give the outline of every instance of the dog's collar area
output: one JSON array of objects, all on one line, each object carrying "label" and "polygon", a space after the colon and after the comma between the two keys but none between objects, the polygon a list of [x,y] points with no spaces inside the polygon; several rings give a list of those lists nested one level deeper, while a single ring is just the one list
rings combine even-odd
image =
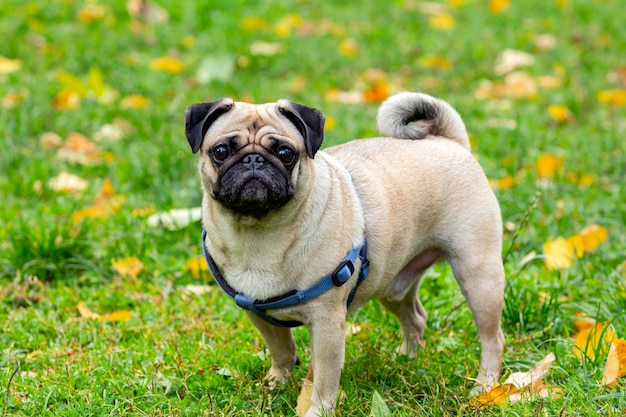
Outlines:
[{"label": "dog's collar area", "polygon": [[276,319],[267,314],[267,310],[272,310],[290,307],[303,304],[323,294],[332,288],[344,285],[354,274],[356,261],[360,257],[361,266],[356,285],[349,295],[347,302],[348,307],[352,302],[358,287],[367,276],[369,272],[369,263],[367,259],[367,244],[365,238],[361,245],[350,250],[336,269],[330,274],[308,288],[301,290],[292,290],[284,294],[264,301],[252,300],[244,295],[235,291],[226,281],[207,249],[205,244],[206,232],[203,228],[202,233],[202,246],[205,259],[214,279],[224,292],[233,299],[239,307],[250,311],[271,324],[281,327],[297,327],[304,324],[298,321],[286,321]]}]

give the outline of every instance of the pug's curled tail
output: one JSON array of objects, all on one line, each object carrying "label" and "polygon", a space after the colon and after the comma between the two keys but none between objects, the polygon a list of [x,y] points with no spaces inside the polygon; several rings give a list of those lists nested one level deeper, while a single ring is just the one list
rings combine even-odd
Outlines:
[{"label": "pug's curled tail", "polygon": [[378,110],[377,118],[378,128],[382,135],[403,139],[422,139],[430,135],[445,137],[456,141],[466,148],[470,150],[469,138],[464,124],[460,116],[452,106],[444,101],[423,93],[404,92],[392,96],[385,101]]}]

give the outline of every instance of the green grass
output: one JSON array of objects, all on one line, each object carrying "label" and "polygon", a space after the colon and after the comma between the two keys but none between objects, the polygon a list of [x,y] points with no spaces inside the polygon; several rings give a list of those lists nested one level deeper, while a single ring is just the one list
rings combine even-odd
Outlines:
[{"label": "green grass", "polygon": [[[132,210],[152,207],[158,211],[198,206],[201,198],[194,159],[184,135],[184,110],[189,104],[228,96],[260,102],[286,97],[321,109],[337,123],[326,135],[325,146],[376,134],[373,120],[378,104],[349,104],[328,100],[328,91],[363,89],[370,69],[382,70],[391,86],[404,90],[423,91],[445,99],[460,111],[472,136],[474,152],[490,178],[517,177],[515,187],[496,191],[507,226],[504,242],[507,294],[503,323],[507,343],[503,374],[526,370],[551,351],[558,357],[546,383],[563,389],[560,396],[479,410],[469,406],[467,395],[478,366],[478,343],[470,314],[447,266],[434,267],[421,289],[421,297],[430,314],[425,347],[414,361],[396,355],[400,327],[378,302],[370,302],[350,320],[362,329],[348,339],[339,416],[369,416],[373,393],[378,390],[393,415],[564,415],[620,415],[626,407],[625,381],[612,390],[600,385],[605,356],[580,361],[572,350],[573,319],[579,310],[600,321],[611,321],[618,338],[626,338],[626,272],[618,267],[626,260],[626,191],[626,109],[598,102],[597,92],[626,87],[609,74],[625,66],[626,30],[622,20],[623,6],[619,0],[586,0],[517,2],[497,15],[489,12],[486,1],[471,0],[448,11],[457,25],[450,31],[435,30],[417,2],[281,1],[159,1],[170,17],[167,23],[138,22],[127,14],[125,1],[93,2],[3,0],[0,7],[0,56],[21,61],[21,70],[0,75],[0,99],[17,93],[24,101],[0,109],[0,416],[99,416],[292,415],[301,379],[306,373],[308,332],[295,330],[304,364],[295,370],[293,383],[271,390],[263,378],[270,364],[263,341],[238,308],[215,287],[203,296],[186,292],[186,284],[209,285],[209,279],[194,277],[184,269],[185,261],[201,253],[197,223],[176,231],[148,227],[144,217],[134,215]],[[494,61],[507,47],[535,54],[536,62],[523,70],[532,76],[559,75],[562,84],[527,99],[478,99],[475,94],[483,78],[503,82],[494,72]],[[92,138],[101,127],[121,118],[129,127],[123,140],[102,140],[96,144],[112,158],[87,166],[56,159],[56,151],[39,145],[43,132],[55,132],[63,138],[76,131]],[[540,255],[546,238],[572,235],[593,222],[610,230],[609,240],[564,271],[547,270]],[[117,97],[106,103],[99,101],[97,88],[88,87],[77,109],[55,109],[53,102],[63,87],[59,73],[68,72],[86,83],[95,69]],[[72,221],[72,214],[91,205],[106,177],[125,199],[120,210],[106,217]],[[546,185],[539,181],[533,163],[542,152],[565,158],[564,173]],[[46,184],[63,170],[87,180],[89,187],[79,196],[55,192]],[[112,270],[113,259],[137,256],[146,267],[136,279],[122,278]],[[100,314],[127,309],[133,317],[127,322],[82,319],[76,306],[81,302]],[[150,70],[151,60],[168,55],[179,59],[186,67],[180,74]],[[550,104],[567,105],[574,119],[560,124],[549,117]],[[122,98],[139,93],[151,101],[146,109],[121,108]],[[103,15],[88,23],[77,18],[86,4],[103,4]],[[250,47],[259,40],[280,46],[275,55],[253,55]],[[277,33],[276,27],[295,13],[301,21],[287,37]],[[534,43],[538,34],[553,34],[557,47],[542,51]],[[567,174],[591,174],[596,181],[588,187],[569,182]],[[446,57],[450,68],[431,68],[423,64],[425,56]],[[337,47],[347,37],[359,45],[353,57],[343,55]],[[259,17],[266,28],[241,29],[245,17]],[[224,77],[199,85],[197,69]],[[521,267],[519,262],[533,250],[538,256]]]}]

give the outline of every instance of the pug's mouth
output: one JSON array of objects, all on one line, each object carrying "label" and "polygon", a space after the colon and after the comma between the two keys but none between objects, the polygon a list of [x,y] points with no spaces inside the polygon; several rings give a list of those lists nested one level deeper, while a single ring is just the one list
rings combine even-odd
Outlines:
[{"label": "pug's mouth", "polygon": [[242,178],[232,181],[229,175],[225,175],[220,182],[220,186],[214,188],[213,197],[221,204],[228,209],[241,216],[251,216],[259,219],[264,217],[272,211],[280,208],[286,204],[293,196],[293,192],[284,177],[277,178],[266,175],[260,175],[257,173],[249,173]]}]

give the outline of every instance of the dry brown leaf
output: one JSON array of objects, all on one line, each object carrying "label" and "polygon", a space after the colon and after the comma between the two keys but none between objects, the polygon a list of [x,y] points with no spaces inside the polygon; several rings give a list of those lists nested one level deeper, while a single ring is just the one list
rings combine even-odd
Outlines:
[{"label": "dry brown leaf", "polygon": [[626,375],[626,340],[618,339],[614,339],[611,344],[608,354],[602,379],[602,384],[612,388],[616,386],[618,377],[620,378]]},{"label": "dry brown leaf", "polygon": [[313,391],[313,382],[306,378],[302,380],[302,386],[297,400],[296,411],[296,415],[300,417],[304,416],[310,408],[311,404],[311,398]]},{"label": "dry brown leaf", "polygon": [[490,406],[502,403],[505,401],[514,402],[519,401],[526,394],[533,396],[540,395],[540,392],[544,389],[543,378],[546,375],[555,359],[555,355],[550,353],[526,372],[519,372],[511,374],[503,384],[496,386],[491,390],[474,397],[470,400],[470,404],[482,407]]}]

